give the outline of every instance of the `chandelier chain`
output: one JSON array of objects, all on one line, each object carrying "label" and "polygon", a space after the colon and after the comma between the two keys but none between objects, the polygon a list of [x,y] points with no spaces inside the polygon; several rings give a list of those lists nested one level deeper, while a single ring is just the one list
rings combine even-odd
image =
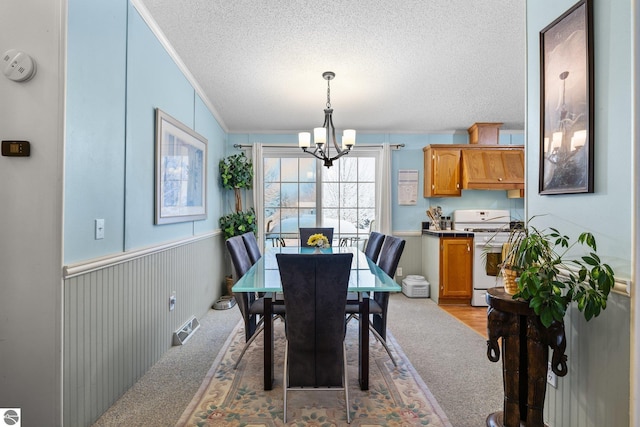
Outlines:
[{"label": "chandelier chain", "polygon": [[327,108],[331,108],[330,95],[330,81],[328,78],[327,83],[327,101],[326,106]]}]

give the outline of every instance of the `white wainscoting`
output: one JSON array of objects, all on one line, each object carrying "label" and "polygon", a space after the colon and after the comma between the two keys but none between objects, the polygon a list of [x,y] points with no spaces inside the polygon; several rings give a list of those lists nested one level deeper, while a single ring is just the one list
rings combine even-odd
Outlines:
[{"label": "white wainscoting", "polygon": [[[224,242],[219,232],[165,245],[65,267],[64,290],[63,404],[65,425],[89,426],[147,371],[172,346],[172,333],[193,316],[202,317],[224,290],[225,259]],[[174,290],[178,301],[174,310],[169,312],[169,297]]]}]

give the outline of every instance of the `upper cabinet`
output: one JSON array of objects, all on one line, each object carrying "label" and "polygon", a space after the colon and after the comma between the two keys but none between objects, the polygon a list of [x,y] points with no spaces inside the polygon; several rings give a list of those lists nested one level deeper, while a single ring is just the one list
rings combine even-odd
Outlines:
[{"label": "upper cabinet", "polygon": [[449,145],[431,145],[423,148],[424,156],[424,197],[457,197],[461,196],[461,152],[459,146]]},{"label": "upper cabinet", "polygon": [[524,149],[472,149],[474,150],[462,149],[462,189],[486,189],[503,190],[524,189]]},{"label": "upper cabinet", "polygon": [[468,129],[469,137],[469,144],[493,145],[497,145],[499,142],[499,130],[502,123],[475,123]]},{"label": "upper cabinet", "polygon": [[524,190],[524,146],[471,144],[441,144],[439,145],[430,145],[424,148],[424,197],[461,197],[461,189],[500,190]]}]

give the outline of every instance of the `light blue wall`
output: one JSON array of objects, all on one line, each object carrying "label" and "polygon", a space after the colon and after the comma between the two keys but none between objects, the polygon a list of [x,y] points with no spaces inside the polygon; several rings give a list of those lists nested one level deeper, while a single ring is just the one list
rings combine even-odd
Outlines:
[{"label": "light blue wall", "polygon": [[222,189],[219,180],[219,171],[218,164],[221,158],[225,157],[225,148],[226,134],[213,117],[199,96],[197,96],[195,107],[195,120],[194,129],[208,140],[207,179],[207,207],[208,217],[206,220],[194,222],[194,234],[200,234],[219,228],[219,218],[224,210],[222,204],[224,195],[227,191]]},{"label": "light blue wall", "polygon": [[[598,253],[612,265],[618,278],[630,278],[634,220],[632,214],[633,161],[632,78],[631,60],[638,46],[632,46],[631,22],[633,2],[626,0],[594,1],[594,80],[595,192],[591,194],[541,196],[531,190],[526,195],[527,216],[540,215],[533,224],[542,228],[551,224],[575,239],[580,230],[593,232],[598,242]],[[607,309],[597,318],[587,323],[573,307],[564,322],[568,337],[568,376],[559,379],[558,389],[548,388],[545,408],[545,419],[550,427],[615,426],[629,426],[630,352],[630,297],[616,294],[611,296]],[[527,5],[527,182],[537,187],[539,166],[540,72],[539,32],[575,4],[575,0],[528,0]]]},{"label": "light blue wall", "polygon": [[[527,193],[527,212],[528,216],[544,214],[535,220],[541,227],[545,224],[555,224],[567,233],[576,233],[580,230],[586,230],[595,234],[600,252],[606,255],[621,274],[630,277],[632,237],[631,233],[632,217],[632,140],[631,59],[634,53],[631,44],[631,2],[626,0],[594,1],[594,41],[595,97],[594,102],[595,134],[595,192],[591,194],[557,195],[539,196],[535,190]],[[528,69],[527,88],[528,92],[527,173],[529,188],[537,188],[539,165],[540,72],[539,67],[539,31],[575,4],[574,0],[528,1],[527,19],[528,33]]]},{"label": "light blue wall", "polygon": [[[372,145],[385,143],[394,144],[405,144],[403,148],[392,151],[392,172],[391,176],[392,194],[392,228],[394,232],[413,231],[419,231],[423,221],[428,221],[426,210],[431,206],[441,206],[445,215],[451,215],[452,211],[458,209],[505,209],[510,211],[513,219],[523,220],[524,199],[507,199],[505,191],[463,190],[462,197],[444,198],[423,198],[423,175],[424,171],[423,148],[430,144],[468,144],[468,134],[465,130],[448,133],[427,134],[375,134],[359,133],[357,137],[357,144]],[[416,205],[399,205],[397,191],[398,171],[402,169],[411,169],[418,170],[419,175],[418,190],[418,197]],[[268,144],[288,144],[297,145],[297,134],[229,134],[228,147],[229,152],[234,151],[233,144],[251,144],[257,142]],[[524,136],[523,132],[501,132],[499,144],[504,145],[524,145]]]},{"label": "light blue wall", "polygon": [[[221,190],[217,180],[219,159],[224,155],[226,135],[195,90],[136,10],[127,0],[94,2],[71,0],[69,4],[69,47],[67,109],[67,145],[65,163],[65,224],[64,263],[68,264],[196,235],[216,230],[221,210]],[[161,225],[154,225],[155,108],[159,108],[204,136],[208,141],[207,202],[208,216],[207,220]],[[105,239],[94,239],[94,222],[96,218],[105,218]]]},{"label": "light blue wall", "polygon": [[[122,251],[123,246],[125,176],[124,172],[125,158],[126,59],[127,41],[127,2],[123,0],[115,2],[90,2],[71,0],[68,7],[68,41],[66,123],[64,228],[64,257],[66,262],[88,259],[102,255]],[[105,219],[106,231],[104,240],[94,240],[94,221],[97,217]]]}]

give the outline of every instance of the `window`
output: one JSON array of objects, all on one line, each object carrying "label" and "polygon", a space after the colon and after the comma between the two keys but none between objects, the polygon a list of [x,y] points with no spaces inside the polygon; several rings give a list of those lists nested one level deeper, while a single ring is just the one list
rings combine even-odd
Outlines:
[{"label": "window", "polygon": [[377,195],[376,180],[380,155],[379,150],[370,150],[354,151],[335,162],[332,168],[324,168],[319,161],[305,153],[293,152],[264,148],[262,159],[262,194],[263,224],[259,224],[264,232],[267,243],[293,245],[299,245],[298,227],[310,227],[321,226],[334,228],[334,244],[356,244],[366,239],[376,215]]}]

